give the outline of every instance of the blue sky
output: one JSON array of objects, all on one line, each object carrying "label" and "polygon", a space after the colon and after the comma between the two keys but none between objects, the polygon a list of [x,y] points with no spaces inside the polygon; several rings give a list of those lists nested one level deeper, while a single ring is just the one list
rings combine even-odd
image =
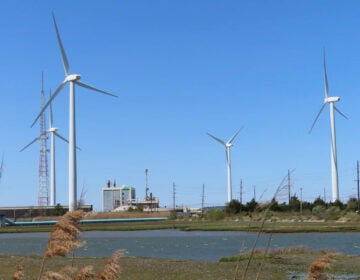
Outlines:
[{"label": "blue sky", "polygon": [[[356,193],[356,162],[360,157],[359,133],[360,77],[360,3],[356,1],[104,1],[9,1],[2,3],[0,14],[1,51],[0,56],[1,128],[0,151],[4,153],[5,167],[0,187],[0,206],[37,205],[39,144],[34,145],[22,153],[18,151],[39,133],[39,127],[29,128],[40,109],[41,71],[45,76],[45,90],[55,89],[65,78],[51,15],[54,11],[70,65],[70,72],[82,74],[82,81],[117,94],[117,99],[78,88],[76,93],[77,143],[82,149],[78,154],[78,193],[84,187],[86,203],[93,204],[95,210],[101,210],[101,189],[108,179],[136,187],[138,198],[145,194],[145,168],[149,168],[149,187],[154,196],[158,196],[162,206],[172,206],[172,183],[176,183],[176,204],[194,207],[201,206],[202,185],[205,184],[205,205],[222,205],[227,201],[225,149],[205,134],[208,132],[226,141],[243,125],[243,130],[235,140],[232,153],[233,197],[239,198],[239,180],[243,179],[244,203],[252,198],[255,185],[257,199],[270,200],[287,171],[295,169],[292,175],[293,192],[298,195],[303,187],[303,199],[310,201],[325,193],[329,201],[331,193],[330,170],[330,136],[328,107],[323,113],[311,134],[307,133],[323,101],[324,93],[322,50],[326,48],[330,95],[342,97],[337,107],[349,117],[349,121],[336,114],[340,198],[344,201]],[[57,141],[57,195],[59,203],[67,205],[68,152],[67,145]],[[68,88],[66,86],[53,104],[55,124],[63,136],[68,137]]]}]

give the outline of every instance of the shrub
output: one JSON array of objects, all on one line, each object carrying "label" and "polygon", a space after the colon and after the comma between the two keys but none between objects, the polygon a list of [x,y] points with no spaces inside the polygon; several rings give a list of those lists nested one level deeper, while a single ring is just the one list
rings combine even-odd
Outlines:
[{"label": "shrub", "polygon": [[312,215],[319,219],[323,219],[325,217],[325,213],[326,209],[325,206],[321,205],[316,205],[318,206],[313,207],[312,211]]},{"label": "shrub", "polygon": [[341,211],[340,207],[336,206],[330,206],[325,212],[325,216],[324,216],[326,220],[336,220],[340,218],[341,216]]},{"label": "shrub", "polygon": [[218,209],[212,209],[207,212],[206,216],[209,220],[216,221],[224,219],[225,217],[226,216],[224,211],[220,209],[216,208]]},{"label": "shrub", "polygon": [[347,209],[347,211],[356,212],[354,211],[358,210],[358,202],[356,198],[350,198],[347,203],[346,211]]},{"label": "shrub", "polygon": [[232,200],[228,203],[227,204],[225,208],[225,212],[228,214],[237,214],[239,213],[241,209],[241,205],[239,201],[237,200]]}]

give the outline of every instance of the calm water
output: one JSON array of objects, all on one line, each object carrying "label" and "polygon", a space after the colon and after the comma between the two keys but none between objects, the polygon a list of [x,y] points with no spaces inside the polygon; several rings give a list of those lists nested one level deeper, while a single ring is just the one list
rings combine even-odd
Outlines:
[{"label": "calm water", "polygon": [[[103,231],[85,232],[81,234],[81,239],[86,240],[86,245],[76,251],[76,256],[103,257],[109,257],[116,249],[125,249],[127,256],[137,256],[161,258],[189,259],[211,261],[216,261],[225,256],[231,256],[236,254],[240,251],[246,251],[252,248],[253,243],[256,237],[256,233],[228,232],[185,232],[174,230],[156,230],[152,231],[115,232]],[[351,254],[360,255],[360,233],[306,233],[302,234],[276,234],[272,236],[271,249],[282,247],[305,246],[315,250],[320,249],[332,249],[347,254]],[[43,254],[50,233],[14,233],[12,234],[0,234],[0,253],[19,255],[32,254]],[[258,248],[264,248],[270,235],[262,235],[259,242]]]}]

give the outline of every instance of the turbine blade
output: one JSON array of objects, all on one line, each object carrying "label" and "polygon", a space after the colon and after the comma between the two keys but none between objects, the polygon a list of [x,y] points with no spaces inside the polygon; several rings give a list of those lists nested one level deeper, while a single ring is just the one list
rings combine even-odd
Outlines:
[{"label": "turbine blade", "polygon": [[[67,143],[69,143],[69,141],[64,137],[58,133],[54,131],[53,133],[62,140]],[[77,145],[76,147],[77,149],[81,151],[81,147],[80,149]]]},{"label": "turbine blade", "polygon": [[75,81],[76,85],[77,83],[78,85],[88,89],[92,90],[108,95],[115,97],[119,97],[118,96],[102,90],[89,85],[78,81]]},{"label": "turbine blade", "polygon": [[69,69],[69,65],[67,57],[63,46],[56,22],[54,13],[52,13],[53,20],[57,37],[58,42],[61,53],[63,64],[66,76],[68,75]]},{"label": "turbine blade", "polygon": [[334,109],[342,116],[346,119],[348,120],[348,117],[343,113],[335,106],[334,105]]},{"label": "turbine blade", "polygon": [[226,143],[220,139],[214,136],[209,133],[206,134],[208,135],[220,143],[226,146]]},{"label": "turbine blade", "polygon": [[[51,129],[53,126],[53,115],[52,106],[52,102],[50,102],[49,107],[50,111],[49,116],[49,123]],[[50,89],[49,100],[50,100],[52,96],[51,91]]]},{"label": "turbine blade", "polygon": [[42,135],[40,135],[34,139],[28,144],[19,151],[21,152],[30,146],[37,141],[41,139]]},{"label": "turbine blade", "polygon": [[330,131],[331,145],[331,152],[332,158],[334,161],[336,170],[338,170],[337,165],[337,158],[336,151],[334,143],[334,140]]},{"label": "turbine blade", "polygon": [[314,121],[309,131],[310,134],[312,130],[315,125],[315,124],[317,121],[321,113],[325,107],[327,103],[324,103],[321,108]]},{"label": "turbine blade", "polygon": [[36,117],[34,121],[31,125],[32,128],[36,122],[40,117],[41,115],[49,105],[52,101],[58,94],[65,85],[66,83],[66,81],[63,81],[48,101],[41,110],[37,117]]},{"label": "turbine blade", "polygon": [[63,140],[64,142],[69,143],[69,142],[66,138],[62,136],[58,133],[54,131],[53,133],[59,138]]},{"label": "turbine blade", "polygon": [[329,98],[328,97],[328,94],[329,90],[328,81],[326,67],[325,49],[324,48],[323,55],[323,60],[324,74],[325,90],[325,99]]},{"label": "turbine blade", "polygon": [[242,126],[229,140],[229,141],[226,143],[231,144],[233,141],[243,128]]}]

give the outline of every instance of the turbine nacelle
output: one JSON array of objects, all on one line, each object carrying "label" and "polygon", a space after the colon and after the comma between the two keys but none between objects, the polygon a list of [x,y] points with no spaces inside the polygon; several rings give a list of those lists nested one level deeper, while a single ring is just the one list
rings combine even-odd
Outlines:
[{"label": "turbine nacelle", "polygon": [[58,131],[58,128],[54,127],[51,127],[49,130],[49,132],[54,132]]},{"label": "turbine nacelle", "polygon": [[324,99],[324,103],[329,103],[336,102],[340,101],[340,97],[328,97]]},{"label": "turbine nacelle", "polygon": [[76,81],[81,79],[81,75],[79,74],[69,74],[71,75],[67,75],[65,79],[66,82]]},{"label": "turbine nacelle", "polygon": [[228,148],[230,148],[234,145],[231,143],[227,143],[224,145]]}]

